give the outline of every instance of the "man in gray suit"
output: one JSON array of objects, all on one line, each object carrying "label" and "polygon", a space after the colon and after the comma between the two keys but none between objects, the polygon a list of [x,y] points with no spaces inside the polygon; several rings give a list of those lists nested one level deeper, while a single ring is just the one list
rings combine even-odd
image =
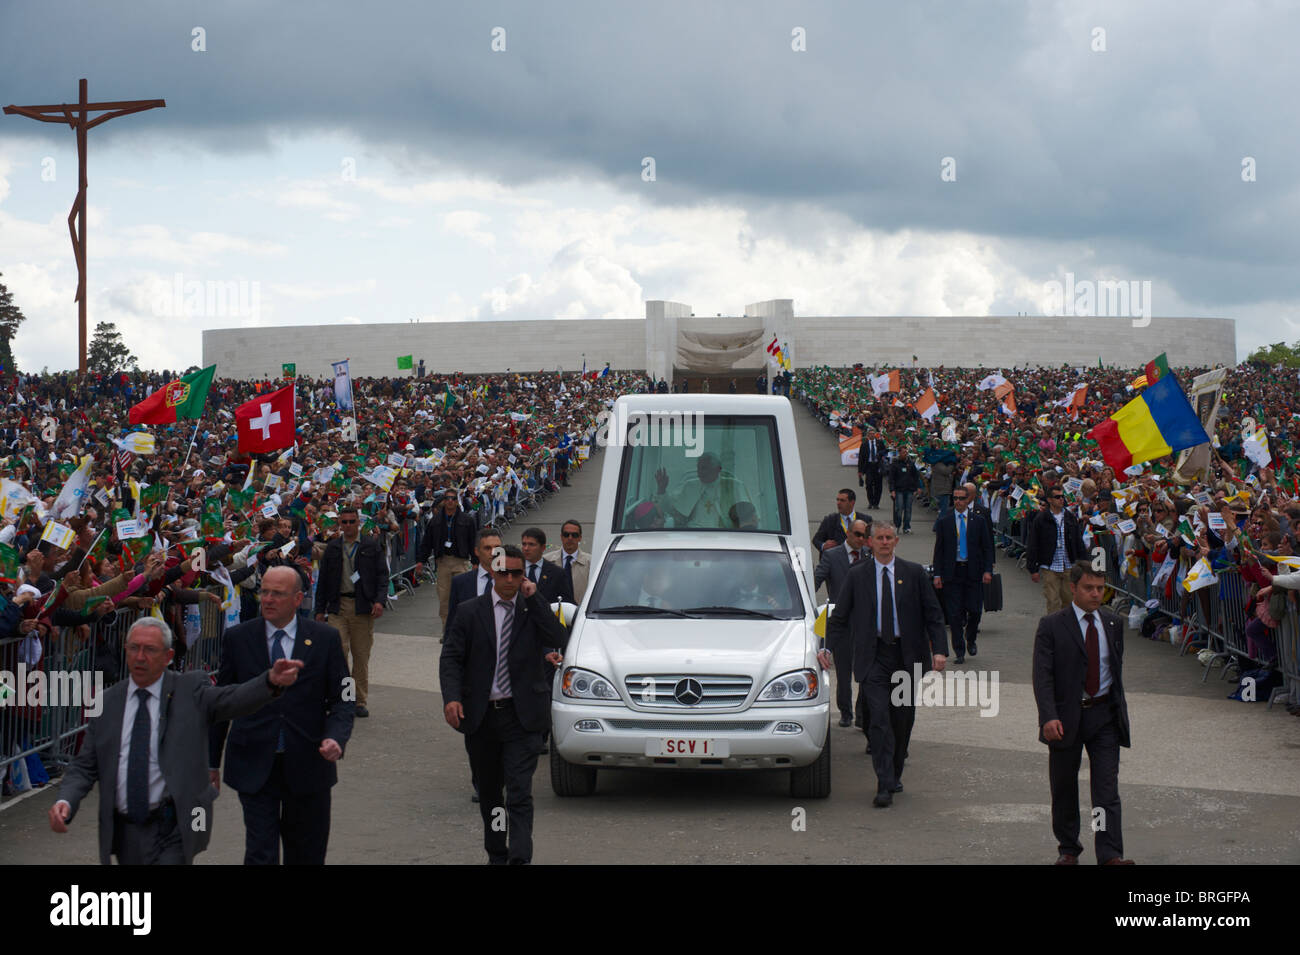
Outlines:
[{"label": "man in gray suit", "polygon": [[[814,571],[815,587],[819,587],[825,582],[828,603],[835,603],[852,566],[871,554],[867,545],[868,526],[865,520],[856,520],[851,524],[845,542],[823,552],[821,559]],[[853,699],[853,645],[847,639],[838,645],[834,658],[836,677],[836,697],[840,715],[840,727],[848,727],[855,723]],[[857,726],[862,726],[861,714],[857,711]]]},{"label": "man in gray suit", "polygon": [[130,675],[105,692],[102,714],[90,723],[80,752],[67,771],[49,816],[52,831],[63,834],[96,780],[102,780],[99,813],[100,860],[105,865],[115,853],[120,864],[188,864],[208,845],[216,789],[210,784],[208,768],[209,723],[250,714],[274,698],[295,681],[303,661],[280,659],[272,668],[241,684],[215,688],[202,670],[183,673],[167,669],[174,655],[171,629],[158,618],[146,617],[133,624],[126,637],[125,652]]}]

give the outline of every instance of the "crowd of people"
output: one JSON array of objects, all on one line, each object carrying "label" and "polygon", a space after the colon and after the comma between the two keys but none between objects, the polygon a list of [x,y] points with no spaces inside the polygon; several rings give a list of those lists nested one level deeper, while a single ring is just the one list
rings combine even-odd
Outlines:
[{"label": "crowd of people", "polygon": [[[645,376],[551,372],[354,379],[352,411],[337,407],[333,380],[213,380],[201,417],[168,425],[130,426],[128,409],[180,375],[163,371],[80,377],[74,374],[7,376],[0,387],[4,407],[0,414],[0,579],[0,671],[39,667],[48,654],[88,661],[109,686],[122,676],[121,651],[128,624],[143,614],[165,621],[177,636],[175,668],[182,668],[203,634],[258,617],[261,579],[275,566],[294,567],[306,593],[301,613],[311,614],[322,559],[341,534],[340,511],[355,505],[363,536],[379,543],[385,597],[392,577],[418,587],[417,565],[439,550],[422,532],[436,511],[456,510],[471,527],[504,526],[524,503],[558,490],[585,460],[599,413],[616,394],[654,388]],[[295,445],[278,452],[250,456],[239,451],[234,410],[240,403],[291,384],[295,390]],[[42,730],[40,707],[0,707],[0,761],[30,747]],[[40,783],[44,767],[28,758],[32,781]],[[394,470],[390,487],[379,475],[384,466]],[[215,670],[215,654],[201,665]]]},{"label": "crowd of people", "polygon": [[[1147,387],[1140,368],[900,369],[895,390],[881,391],[887,370],[866,367],[801,369],[794,384],[794,394],[845,441],[859,438],[857,477],[873,509],[888,492],[899,533],[911,531],[913,495],[925,495],[942,515],[951,508],[954,491],[986,514],[999,545],[1042,584],[1048,613],[1070,603],[1064,571],[1077,560],[1103,554],[1113,592],[1153,600],[1183,622],[1192,649],[1223,650],[1211,640],[1209,620],[1236,631],[1247,652],[1224,654],[1228,663],[1244,673],[1278,664],[1277,629],[1285,616],[1300,547],[1300,485],[1297,481],[1300,446],[1300,383],[1294,370],[1248,363],[1226,370],[1217,418],[1206,428],[1213,450],[1194,473],[1174,455],[1117,469],[1109,466],[1090,432]],[[1182,388],[1210,369],[1174,368]],[[938,410],[925,417],[915,407],[930,388]],[[1300,716],[1300,689],[1292,684],[1290,711]],[[1226,613],[1212,614],[1211,600],[1224,601]],[[1267,437],[1264,455],[1258,451],[1261,430]],[[1057,524],[1064,541],[1057,551]]]}]

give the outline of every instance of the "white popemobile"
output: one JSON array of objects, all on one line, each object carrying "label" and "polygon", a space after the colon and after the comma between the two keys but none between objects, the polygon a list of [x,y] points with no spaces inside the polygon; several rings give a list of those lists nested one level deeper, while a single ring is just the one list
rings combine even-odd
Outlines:
[{"label": "white popemobile", "polygon": [[565,607],[571,634],[553,692],[551,771],[553,790],[562,797],[593,793],[598,770],[628,767],[694,769],[790,769],[792,795],[808,799],[830,795],[830,698],[827,676],[817,662],[805,495],[791,407],[783,397],[691,394],[618,397],[598,439],[608,432],[593,540],[591,582],[581,608]]}]

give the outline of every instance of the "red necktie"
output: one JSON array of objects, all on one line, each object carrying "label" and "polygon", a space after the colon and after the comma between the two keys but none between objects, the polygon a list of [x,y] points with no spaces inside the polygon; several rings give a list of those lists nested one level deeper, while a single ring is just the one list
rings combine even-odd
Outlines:
[{"label": "red necktie", "polygon": [[1088,657],[1088,666],[1085,684],[1085,691],[1090,697],[1097,695],[1100,687],[1100,657],[1099,634],[1094,622],[1093,614],[1086,614],[1085,619],[1087,623],[1086,648]]},{"label": "red necktie", "polygon": [[851,550],[851,563],[857,563],[859,559],[860,555],[859,551],[855,550]]}]

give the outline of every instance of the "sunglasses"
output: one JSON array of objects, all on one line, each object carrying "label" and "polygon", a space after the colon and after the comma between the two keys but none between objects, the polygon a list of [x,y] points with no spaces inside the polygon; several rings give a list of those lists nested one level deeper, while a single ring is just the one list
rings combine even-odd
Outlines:
[{"label": "sunglasses", "polygon": [[525,572],[521,567],[517,569],[511,569],[495,570],[492,572],[498,576],[507,577],[523,577]]},{"label": "sunglasses", "polygon": [[561,533],[561,536],[565,538],[581,538],[581,532],[568,532],[566,531]]}]

